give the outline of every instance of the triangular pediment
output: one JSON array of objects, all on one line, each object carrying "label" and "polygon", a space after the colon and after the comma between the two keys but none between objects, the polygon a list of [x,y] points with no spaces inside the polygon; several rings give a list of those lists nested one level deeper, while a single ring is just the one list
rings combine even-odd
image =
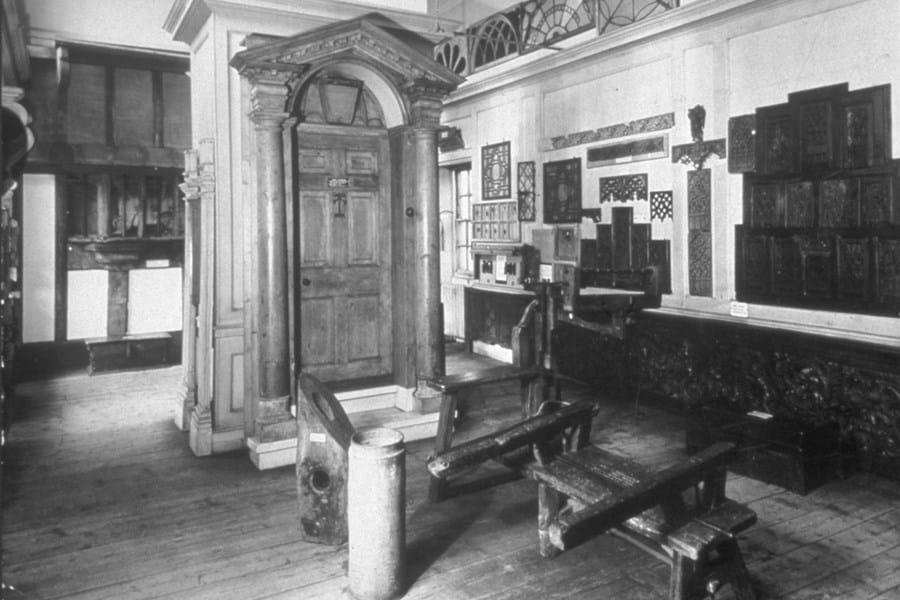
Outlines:
[{"label": "triangular pediment", "polygon": [[430,57],[430,42],[379,14],[372,14],[366,16],[321,27],[292,37],[262,41],[258,37],[252,47],[235,55],[230,64],[239,71],[245,68],[269,68],[275,70],[296,70],[301,71],[334,61],[364,61],[398,82],[428,82],[431,86],[450,92],[465,80]]}]

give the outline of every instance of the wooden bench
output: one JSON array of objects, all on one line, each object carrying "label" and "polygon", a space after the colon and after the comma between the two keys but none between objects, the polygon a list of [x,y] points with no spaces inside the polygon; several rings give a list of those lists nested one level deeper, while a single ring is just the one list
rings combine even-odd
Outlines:
[{"label": "wooden bench", "polygon": [[138,334],[92,338],[85,339],[85,345],[88,352],[88,374],[101,371],[146,367],[170,363],[170,347],[173,342],[173,334],[166,332]]},{"label": "wooden bench", "polygon": [[[550,557],[588,538],[610,530],[671,565],[669,600],[684,600],[729,582],[737,600],[753,600],[755,596],[735,536],[756,522],[754,511],[725,497],[726,465],[735,457],[733,444],[716,444],[664,470],[654,472],[637,463],[588,444],[592,404],[583,402],[530,418],[501,431],[466,442],[429,461],[428,468],[433,478],[445,480],[489,459],[499,459],[521,475],[538,480],[538,539],[541,556]],[[530,447],[530,460],[516,462],[503,459],[520,447]]]},{"label": "wooden bench", "polygon": [[[518,381],[520,385],[522,413],[523,418],[535,413],[545,394],[542,384],[545,380],[546,375],[543,370],[535,368],[521,368],[511,365],[500,365],[484,370],[439,377],[429,382],[431,387],[442,393],[433,457],[445,453],[453,447],[453,436],[459,410],[471,393],[482,386],[512,381]],[[445,479],[432,476],[429,486],[429,498],[436,502],[456,494]]]}]

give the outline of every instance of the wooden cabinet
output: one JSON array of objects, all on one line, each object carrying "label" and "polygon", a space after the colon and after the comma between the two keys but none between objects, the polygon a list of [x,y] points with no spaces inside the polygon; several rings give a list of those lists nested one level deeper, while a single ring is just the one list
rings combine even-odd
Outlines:
[{"label": "wooden cabinet", "polygon": [[736,288],[739,301],[879,314],[897,315],[900,305],[900,161],[890,159],[890,86],[879,86],[850,92],[845,84],[790,94],[788,103],[757,109],[757,172],[744,174],[744,218],[736,233]]}]

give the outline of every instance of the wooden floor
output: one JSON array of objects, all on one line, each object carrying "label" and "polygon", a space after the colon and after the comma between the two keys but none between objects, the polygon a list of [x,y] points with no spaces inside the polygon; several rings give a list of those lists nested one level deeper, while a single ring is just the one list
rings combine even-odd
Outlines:
[{"label": "wooden floor", "polygon": [[[179,368],[121,374],[78,375],[20,385],[7,447],[3,501],[3,580],[25,598],[34,599],[340,599],[346,584],[347,549],[301,543],[293,467],[258,473],[244,452],[203,458],[193,457],[186,436],[171,423]],[[540,559],[536,549],[536,485],[524,481],[432,506],[425,498],[427,441],[407,444],[407,599],[664,599],[668,572],[666,566],[615,537],[601,536],[553,560]],[[760,598],[855,600],[900,598],[900,483],[858,474],[802,497],[748,479],[731,477],[728,493],[758,511],[759,521],[740,541]],[[624,454],[662,464],[680,456],[684,443],[679,418],[648,407],[622,406],[606,400],[596,422],[594,441]],[[515,388],[498,385],[484,421],[495,426],[511,413]]]}]

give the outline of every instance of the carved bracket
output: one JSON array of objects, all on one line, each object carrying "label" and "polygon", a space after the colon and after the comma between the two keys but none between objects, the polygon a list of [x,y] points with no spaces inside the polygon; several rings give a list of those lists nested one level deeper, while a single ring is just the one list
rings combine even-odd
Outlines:
[{"label": "carved bracket", "polygon": [[723,138],[717,140],[700,141],[689,144],[677,145],[672,148],[672,162],[676,163],[680,162],[687,165],[691,165],[696,169],[702,169],[706,160],[714,154],[723,159],[727,157],[726,146],[726,140]]}]

